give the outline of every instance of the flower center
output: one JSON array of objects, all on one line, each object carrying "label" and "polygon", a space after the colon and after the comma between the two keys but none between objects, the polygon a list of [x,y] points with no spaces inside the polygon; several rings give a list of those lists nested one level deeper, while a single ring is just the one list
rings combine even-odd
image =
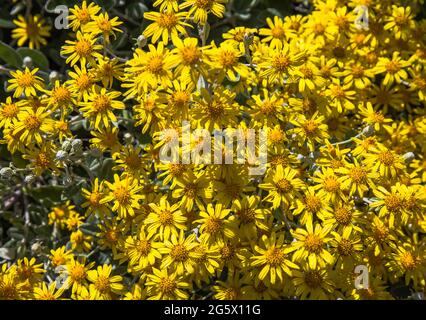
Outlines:
[{"label": "flower center", "polygon": [[178,24],[178,19],[174,12],[164,12],[162,13],[161,13],[157,21],[158,25],[162,28],[171,29],[176,26],[177,22]]},{"label": "flower center", "polygon": [[341,207],[334,210],[334,217],[339,224],[343,225],[347,225],[351,222],[352,218],[352,214],[351,210],[346,207]]},{"label": "flower center", "polygon": [[78,55],[82,57],[89,57],[92,51],[92,45],[90,41],[85,39],[80,39],[75,45],[75,50]]},{"label": "flower center", "polygon": [[4,117],[9,118],[13,118],[18,114],[19,110],[19,109],[16,104],[12,103],[8,103],[10,104],[5,104],[2,110],[1,111]]},{"label": "flower center", "polygon": [[283,28],[279,26],[276,26],[271,29],[271,33],[273,37],[279,39],[283,39],[285,35],[285,32]]},{"label": "flower center", "polygon": [[199,61],[200,55],[200,54],[197,48],[198,47],[185,47],[180,50],[181,57],[182,55],[182,60],[183,64],[188,65],[192,65]]},{"label": "flower center", "polygon": [[246,208],[236,212],[237,216],[238,215],[244,225],[245,224],[250,223],[254,221],[255,219],[255,210],[254,210],[250,208]]},{"label": "flower center", "polygon": [[395,159],[393,154],[389,151],[384,151],[380,153],[379,152],[378,157],[377,155],[379,161],[386,166],[391,166],[394,162]]},{"label": "flower center", "polygon": [[189,256],[188,250],[186,249],[184,245],[180,244],[177,244],[172,247],[170,254],[172,258],[176,261],[181,262],[183,262],[187,260]]},{"label": "flower center", "polygon": [[304,278],[306,285],[314,289],[320,287],[323,280],[323,278],[319,271],[317,270],[310,270],[305,273]]},{"label": "flower center", "polygon": [[325,178],[323,184],[324,190],[331,193],[337,193],[340,189],[340,182],[333,176],[329,176]]},{"label": "flower center", "polygon": [[158,74],[162,72],[163,70],[163,58],[160,56],[153,56],[149,61],[147,65],[147,70],[152,73],[154,74]]},{"label": "flower center", "polygon": [[110,100],[108,96],[104,95],[98,95],[93,102],[93,109],[97,112],[95,113],[100,113],[104,112],[110,108]]},{"label": "flower center", "polygon": [[366,170],[360,167],[354,167],[349,171],[349,175],[353,182],[354,181],[356,183],[362,183],[364,180],[365,182],[366,174]]},{"label": "flower center", "polygon": [[138,253],[142,256],[147,256],[149,253],[151,249],[151,245],[149,241],[144,239],[143,240],[139,240],[137,243],[137,247]]},{"label": "flower center", "polygon": [[276,187],[279,191],[281,193],[286,193],[290,192],[293,188],[292,184],[287,179],[283,178],[276,182]]},{"label": "flower center", "polygon": [[282,263],[284,258],[284,254],[283,251],[277,248],[273,247],[270,247],[265,253],[265,258],[268,264],[272,266],[278,266]]},{"label": "flower center", "polygon": [[24,72],[18,79],[18,85],[21,87],[31,87],[34,83],[35,79],[32,73],[28,72]]},{"label": "flower center", "polygon": [[40,118],[35,115],[29,115],[25,120],[25,124],[28,130],[36,130],[40,128],[42,122],[41,122]]},{"label": "flower center", "polygon": [[309,120],[305,122],[302,127],[304,131],[307,136],[311,136],[315,134],[315,133],[318,128],[318,124],[313,120]]},{"label": "flower center", "polygon": [[104,292],[108,290],[109,288],[109,279],[106,277],[102,275],[100,275],[96,280],[94,284],[94,285],[99,291]]},{"label": "flower center", "polygon": [[44,168],[45,168],[49,167],[51,163],[51,159],[48,153],[41,152],[37,155],[36,162],[37,167]]},{"label": "flower center", "polygon": [[72,267],[69,273],[70,278],[74,281],[72,282],[82,282],[86,277],[86,272],[83,266],[78,264]]},{"label": "flower center", "polygon": [[209,233],[214,234],[220,232],[220,231],[222,227],[222,220],[220,220],[219,218],[211,217],[207,218],[207,219],[205,223],[206,227],[206,232]]},{"label": "flower center", "polygon": [[71,97],[70,91],[66,88],[62,87],[58,87],[53,90],[52,95],[54,99],[55,102],[58,103],[69,101]]},{"label": "flower center", "polygon": [[195,0],[195,1],[194,5],[199,8],[205,9],[209,9],[211,8],[213,4],[213,0]]},{"label": "flower center", "polygon": [[166,278],[162,278],[159,283],[159,288],[162,293],[168,295],[172,294],[176,287],[176,282],[172,279],[168,277],[164,277]]},{"label": "flower center", "polygon": [[116,188],[113,193],[115,198],[119,203],[119,204],[124,205],[128,204],[131,196],[129,191],[126,187],[122,186],[120,186]]},{"label": "flower center", "polygon": [[280,54],[273,59],[272,64],[274,68],[281,72],[285,72],[290,65],[291,63],[290,57]]},{"label": "flower center", "polygon": [[305,204],[307,208],[310,212],[316,213],[317,212],[321,209],[322,205],[321,199],[318,197],[314,195],[307,195],[305,199]]},{"label": "flower center", "polygon": [[173,223],[173,213],[168,210],[163,210],[159,213],[159,217],[158,217],[160,222],[163,226],[170,225],[174,224]]},{"label": "flower center", "polygon": [[340,255],[345,256],[349,256],[352,252],[352,243],[350,240],[344,239],[340,239],[342,240],[338,243],[338,247],[337,248]]},{"label": "flower center", "polygon": [[386,71],[392,74],[396,73],[401,69],[400,65],[398,61],[395,61],[391,60],[385,65]]},{"label": "flower center", "polygon": [[235,52],[230,50],[224,50],[220,52],[218,59],[220,63],[224,68],[228,68],[234,66],[236,63],[238,58]]},{"label": "flower center", "polygon": [[305,239],[305,248],[311,253],[315,253],[317,254],[321,252],[323,243],[322,239],[318,236],[314,234],[308,234]]},{"label": "flower center", "polygon": [[401,263],[406,270],[414,270],[417,266],[417,261],[411,252],[404,252],[401,257]]},{"label": "flower center", "polygon": [[385,197],[384,202],[387,209],[391,212],[397,212],[401,209],[402,205],[402,200],[398,195],[392,194]]}]

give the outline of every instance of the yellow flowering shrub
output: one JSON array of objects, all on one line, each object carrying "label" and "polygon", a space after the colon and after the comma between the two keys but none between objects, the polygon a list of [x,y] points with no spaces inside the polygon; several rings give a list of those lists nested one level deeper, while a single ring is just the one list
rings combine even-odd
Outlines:
[{"label": "yellow flowering shrub", "polygon": [[[314,0],[309,3],[285,1],[291,10],[265,10],[257,16],[245,17],[260,4],[256,1],[198,0],[158,0],[154,1],[124,1],[109,7],[90,1],[78,1],[69,8],[65,30],[57,28],[54,14],[46,17],[34,0],[33,7],[13,14],[13,20],[1,19],[0,76],[6,86],[0,90],[0,196],[0,299],[375,299],[412,298],[424,295],[426,288],[426,15],[423,1],[378,0]],[[190,130],[203,129],[212,136],[216,129],[237,128],[244,138],[253,130],[264,130],[267,142],[257,144],[254,154],[266,150],[265,171],[258,175],[249,172],[258,161],[226,162],[163,161],[163,148],[173,141],[183,142],[184,122]],[[205,139],[193,136],[178,152],[180,156],[200,146]],[[129,16],[137,7],[142,11],[140,18]],[[214,136],[213,141],[222,147],[223,141]]]}]

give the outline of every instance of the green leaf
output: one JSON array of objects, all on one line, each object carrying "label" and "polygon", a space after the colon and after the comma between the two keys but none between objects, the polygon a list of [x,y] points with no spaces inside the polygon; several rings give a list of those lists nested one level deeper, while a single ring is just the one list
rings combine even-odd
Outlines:
[{"label": "green leaf", "polygon": [[61,195],[65,188],[64,186],[41,186],[41,187],[30,189],[28,191],[29,195],[35,199],[42,203],[46,201],[50,202],[51,203],[57,203],[61,202]]},{"label": "green leaf", "polygon": [[21,57],[13,48],[1,41],[0,42],[0,59],[7,63],[8,64],[17,68],[21,67],[23,62]]},{"label": "green leaf", "polygon": [[26,48],[19,48],[18,50],[17,48],[17,52],[21,57],[22,59],[26,57],[27,56],[31,58],[36,66],[43,70],[48,71],[49,69],[49,62],[45,55],[40,51],[34,49]]},{"label": "green leaf", "polygon": [[3,19],[0,19],[0,27],[5,28],[14,28],[15,26],[15,24],[11,21]]}]

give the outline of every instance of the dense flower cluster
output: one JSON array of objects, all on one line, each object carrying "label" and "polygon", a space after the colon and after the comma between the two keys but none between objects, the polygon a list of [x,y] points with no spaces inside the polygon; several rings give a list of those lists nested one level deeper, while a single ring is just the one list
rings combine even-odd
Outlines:
[{"label": "dense flower cluster", "polygon": [[[80,197],[53,204],[44,220],[54,235],[35,257],[24,258],[0,266],[0,299],[198,299],[203,297],[219,299],[391,299],[390,287],[400,282],[414,292],[425,292],[426,264],[426,66],[426,20],[416,20],[417,11],[395,0],[363,1],[314,0],[314,11],[306,15],[267,18],[265,28],[236,27],[223,34],[223,42],[209,42],[208,16],[224,17],[227,0],[156,0],[156,11],[144,13],[149,23],[129,59],[120,58],[110,49],[123,22],[103,11],[97,4],[85,2],[71,9],[69,38],[60,50],[69,67],[64,78],[42,79],[35,67],[10,72],[9,97],[0,104],[0,128],[10,153],[22,154],[33,177],[30,183],[78,185]],[[158,133],[171,128],[180,130],[183,121],[189,121],[192,129],[253,128],[267,130],[267,170],[263,176],[249,176],[249,164],[198,164],[162,163],[158,150],[171,138]],[[27,20],[20,18],[13,33],[20,45],[28,41],[31,48],[45,44],[49,31],[39,15]],[[367,266],[369,282],[361,287],[355,286],[356,266]],[[90,163],[100,166],[109,161],[113,176],[94,170]],[[139,132],[136,136],[126,130],[134,125]]]}]

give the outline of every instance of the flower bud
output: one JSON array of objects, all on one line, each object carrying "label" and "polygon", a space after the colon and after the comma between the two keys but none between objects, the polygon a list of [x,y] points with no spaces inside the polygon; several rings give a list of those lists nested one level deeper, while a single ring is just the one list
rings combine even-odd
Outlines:
[{"label": "flower bud", "polygon": [[68,154],[67,152],[63,150],[59,150],[56,154],[56,159],[60,161],[63,161],[67,159],[68,158]]},{"label": "flower bud", "polygon": [[65,140],[62,144],[61,149],[67,152],[69,152],[70,151],[72,146],[70,141],[69,140]]},{"label": "flower bud", "polygon": [[128,132],[124,134],[124,140],[127,144],[131,144],[133,140],[133,137],[131,133]]},{"label": "flower bud", "polygon": [[51,83],[55,83],[56,80],[59,80],[60,74],[56,71],[52,71],[49,75],[49,79]]},{"label": "flower bud", "polygon": [[408,152],[403,155],[403,159],[404,159],[406,163],[410,163],[415,157],[415,154],[412,152]]},{"label": "flower bud", "polygon": [[7,167],[0,169],[0,177],[4,179],[9,179],[13,176],[14,172],[10,167]]},{"label": "flower bud", "polygon": [[71,142],[72,151],[76,153],[80,153],[78,152],[82,151],[83,145],[82,140],[78,139],[76,139]]},{"label": "flower bud", "polygon": [[24,183],[28,184],[32,184],[35,180],[36,179],[35,175],[31,174],[29,175],[27,175],[24,179]]},{"label": "flower bud", "polygon": [[367,137],[371,136],[372,134],[373,136],[374,131],[374,127],[370,125],[369,125],[362,130],[362,135],[366,136]]},{"label": "flower bud", "polygon": [[24,56],[23,62],[23,66],[26,67],[31,68],[33,64],[33,61],[31,57],[27,56],[25,58]]},{"label": "flower bud", "polygon": [[147,39],[144,35],[140,35],[137,39],[137,44],[139,48],[141,48],[145,47],[147,43]]}]

